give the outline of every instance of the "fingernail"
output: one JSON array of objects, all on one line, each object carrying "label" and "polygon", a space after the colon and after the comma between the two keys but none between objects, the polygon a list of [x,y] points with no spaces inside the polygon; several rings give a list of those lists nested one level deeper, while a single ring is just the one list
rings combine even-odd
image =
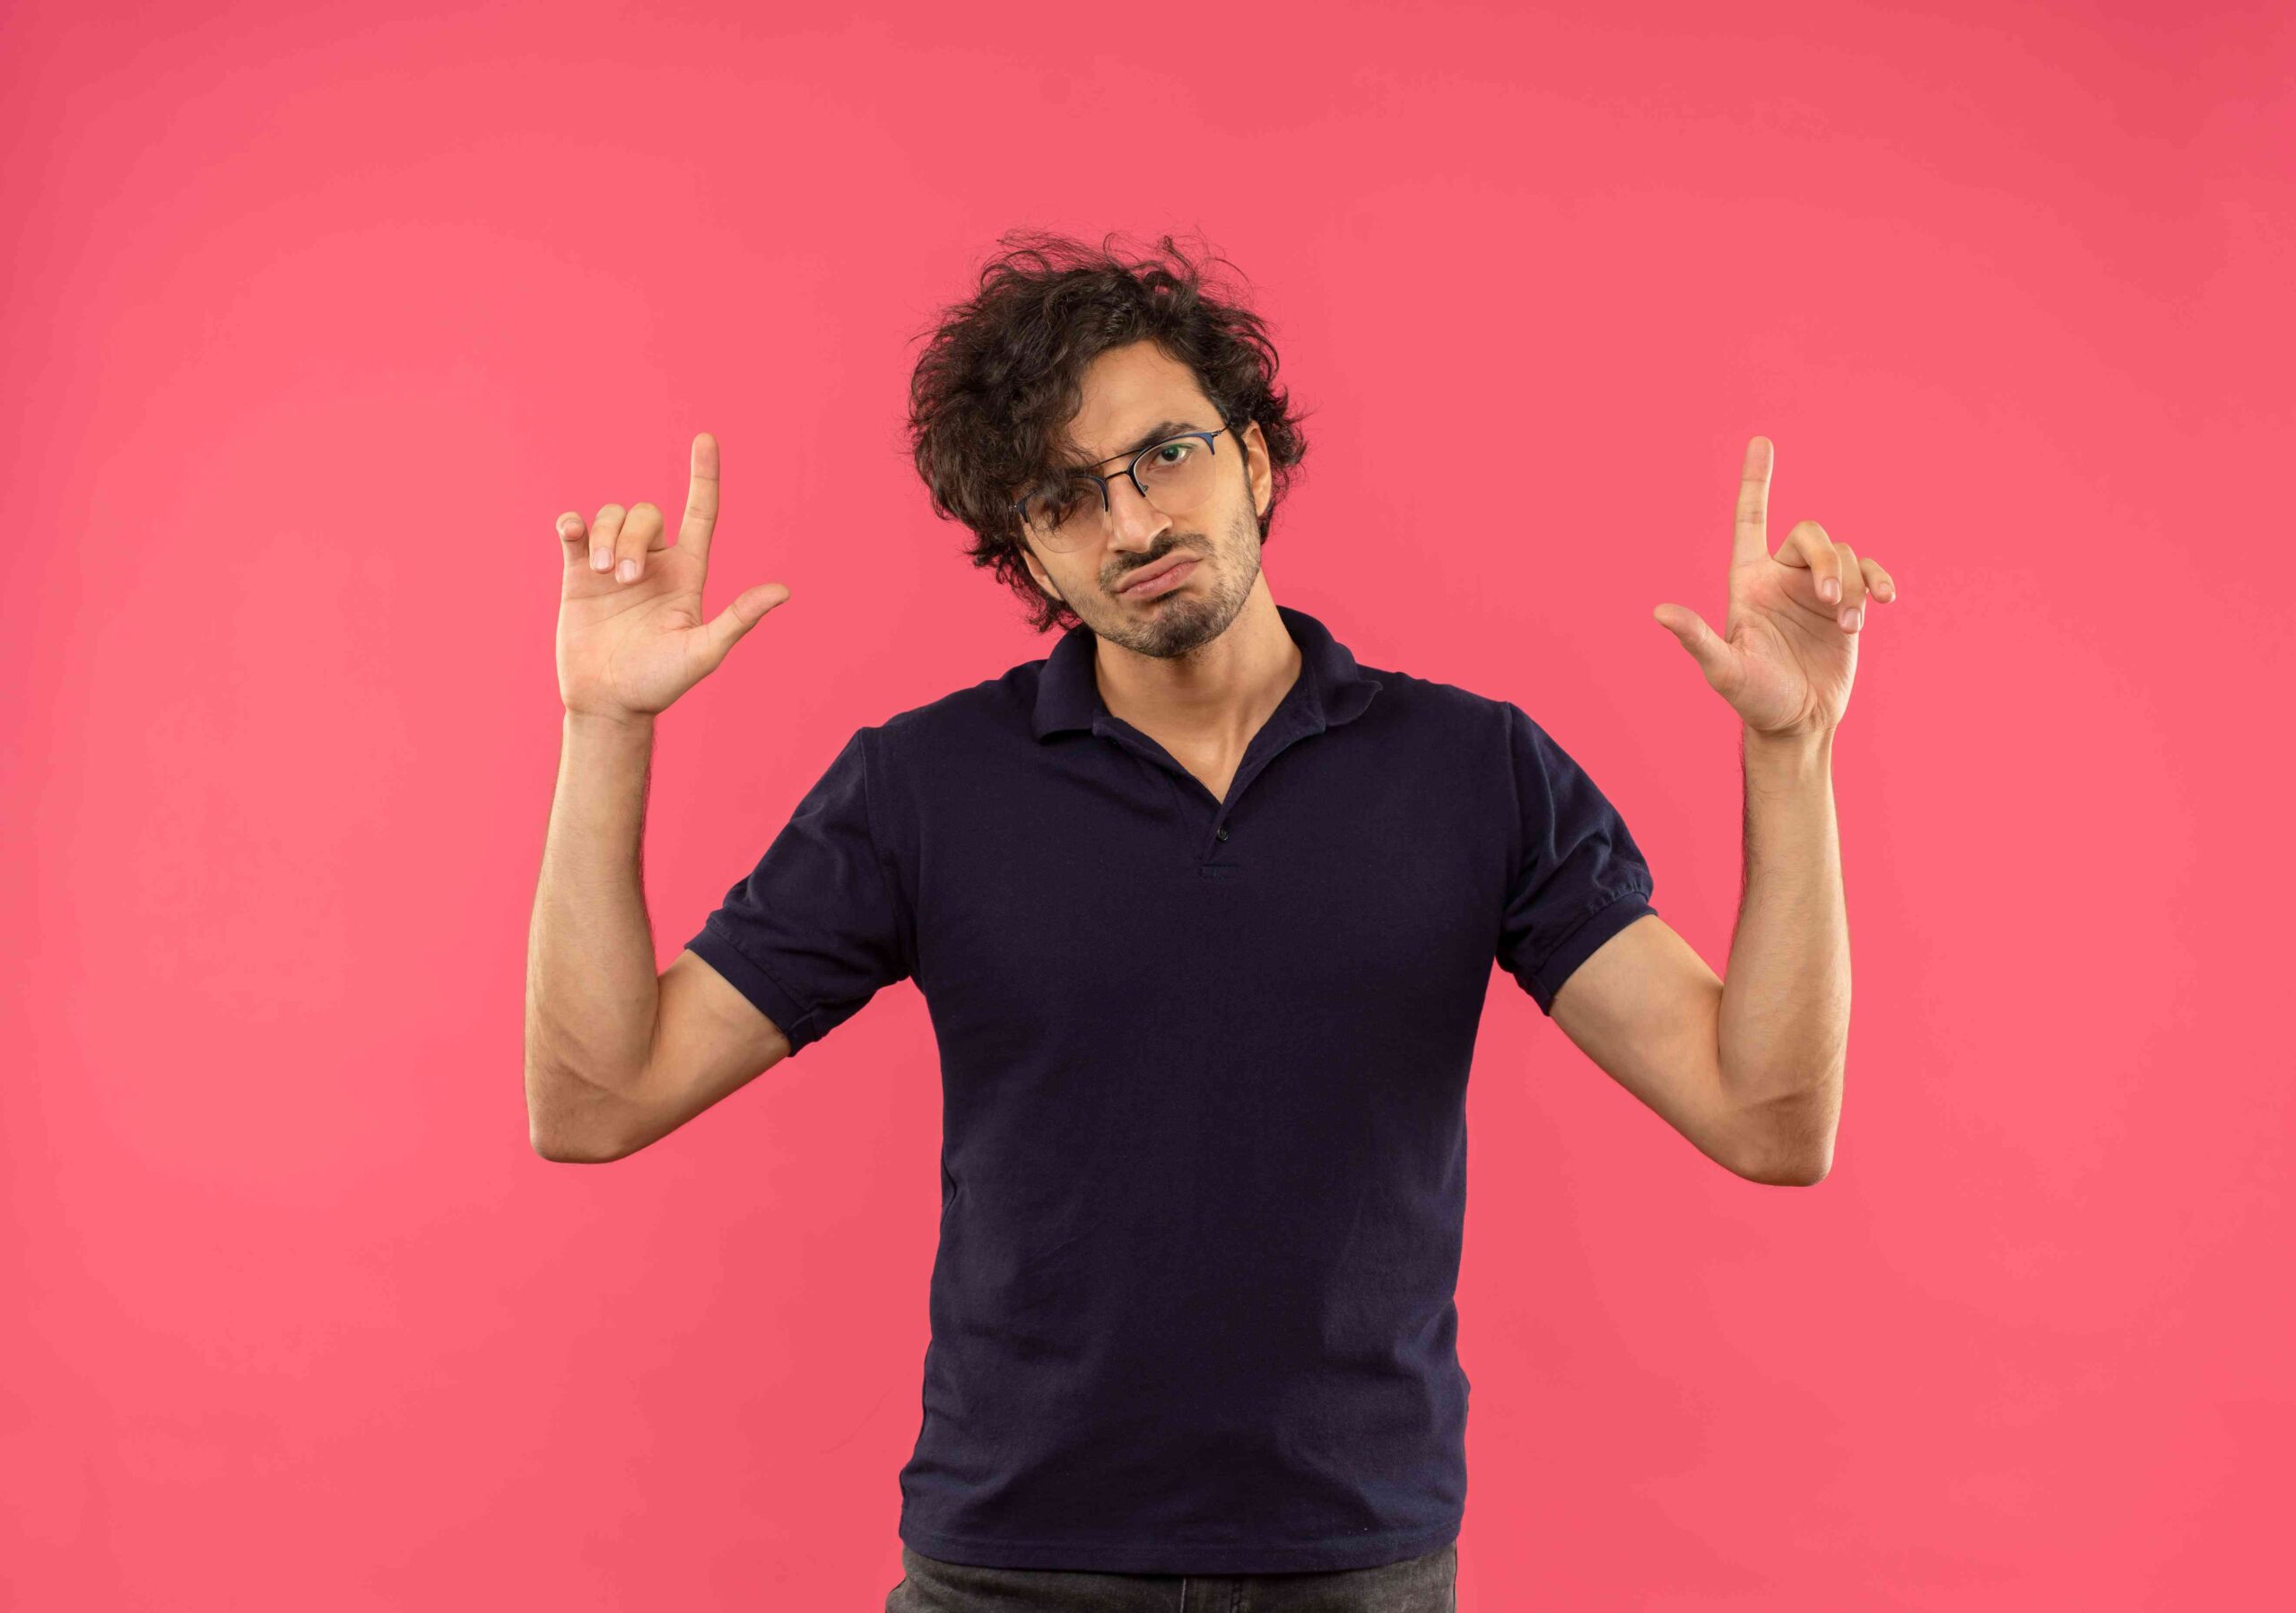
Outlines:
[{"label": "fingernail", "polygon": [[1852,608],[1844,614],[1844,626],[1850,630],[1857,630],[1862,623],[1862,608]]},{"label": "fingernail", "polygon": [[1837,579],[1828,578],[1822,580],[1820,589],[1823,597],[1830,601],[1838,601],[1840,595],[1840,585]]},{"label": "fingernail", "polygon": [[591,560],[594,569],[601,571],[608,570],[611,564],[611,549],[601,546],[593,548]]},{"label": "fingernail", "polygon": [[616,574],[619,580],[624,582],[635,580],[639,572],[639,562],[635,557],[623,560],[617,569]]}]

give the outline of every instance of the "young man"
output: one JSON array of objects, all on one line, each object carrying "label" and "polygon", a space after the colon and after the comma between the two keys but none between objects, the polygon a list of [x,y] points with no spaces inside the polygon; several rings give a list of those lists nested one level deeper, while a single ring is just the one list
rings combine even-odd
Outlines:
[{"label": "young man", "polygon": [[1257,1576],[1254,1606],[1447,1606],[1464,1503],[1467,1381],[1455,1353],[1469,1060],[1494,961],[1600,1065],[1715,1161],[1752,1181],[1811,1184],[1826,1173],[1838,1118],[1848,998],[1848,953],[1828,768],[1866,594],[1893,595],[1887,575],[1805,521],[1775,557],[1763,537],[1770,445],[1754,439],[1741,493],[1726,639],[1679,606],[1658,615],[1744,721],[1750,872],[1726,986],[1652,909],[1653,875],[1617,811],[1560,745],[1514,702],[1361,663],[1321,621],[1273,600],[1261,552],[1302,441],[1263,327],[1164,239],[1164,262],[1039,239],[987,267],[978,297],[947,310],[911,384],[914,454],[935,505],[1060,638],[1048,656],[856,731],[762,856],[657,979],[636,858],[653,720],[789,592],[764,583],[707,622],[700,604],[717,508],[718,445],[697,437],[686,519],[673,547],[651,504],[562,519],[564,758],[533,932],[526,1077],[535,1146],[549,1159],[611,1160],[644,1147],[836,1027],[891,981],[916,979],[935,1027],[944,1085],[944,1207],[918,1444],[901,1476],[905,1595],[987,1609],[1002,1591],[1061,1591],[1063,1606],[1150,1606],[1172,1576]]}]

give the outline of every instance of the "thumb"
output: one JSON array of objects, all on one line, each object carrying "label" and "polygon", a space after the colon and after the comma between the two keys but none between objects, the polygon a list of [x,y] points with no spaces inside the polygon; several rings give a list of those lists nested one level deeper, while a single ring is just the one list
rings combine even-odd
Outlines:
[{"label": "thumb", "polygon": [[1654,608],[1653,616],[1674,634],[1699,666],[1710,686],[1720,689],[1728,676],[1735,655],[1726,641],[1718,637],[1695,611],[1672,604],[1662,604]]},{"label": "thumb", "polygon": [[790,597],[790,591],[781,584],[768,583],[749,589],[735,597],[721,614],[706,625],[711,667],[718,666],[735,644],[767,615]]}]

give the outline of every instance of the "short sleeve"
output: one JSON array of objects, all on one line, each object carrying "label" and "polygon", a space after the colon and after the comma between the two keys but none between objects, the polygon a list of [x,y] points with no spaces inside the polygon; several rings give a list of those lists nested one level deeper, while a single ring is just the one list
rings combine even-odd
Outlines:
[{"label": "short sleeve", "polygon": [[1497,958],[1550,1016],[1555,994],[1572,972],[1606,941],[1632,920],[1652,913],[1653,876],[1622,819],[1587,774],[1529,717],[1511,702],[1506,707],[1519,831]]},{"label": "short sleeve", "polygon": [[732,888],[687,946],[752,1001],[788,1038],[792,1056],[858,1011],[879,990],[912,973],[913,935],[891,871],[880,854],[871,818],[869,729],[857,731],[795,808],[752,871]]}]

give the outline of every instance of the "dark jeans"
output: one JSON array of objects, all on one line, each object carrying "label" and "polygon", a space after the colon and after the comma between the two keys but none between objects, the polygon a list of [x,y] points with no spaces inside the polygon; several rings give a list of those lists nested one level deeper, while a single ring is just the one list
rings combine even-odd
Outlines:
[{"label": "dark jeans", "polygon": [[905,1577],[888,1595],[884,1613],[1456,1613],[1457,1541],[1422,1556],[1364,1569],[1231,1575],[1188,1575],[996,1568],[947,1563],[900,1547]]}]

